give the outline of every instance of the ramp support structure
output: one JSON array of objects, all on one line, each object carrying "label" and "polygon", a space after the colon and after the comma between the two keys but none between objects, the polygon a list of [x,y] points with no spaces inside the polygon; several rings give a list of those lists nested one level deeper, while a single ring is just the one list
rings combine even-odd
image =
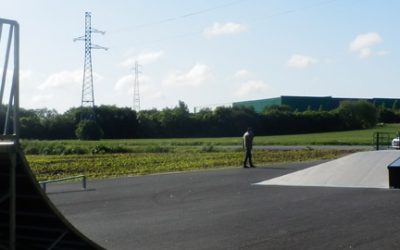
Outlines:
[{"label": "ramp support structure", "polygon": [[[21,250],[29,249],[33,250],[50,249],[69,250],[104,249],[91,241],[70,224],[50,201],[37,182],[29,167],[24,155],[20,149],[19,140],[19,24],[15,21],[0,18],[0,48],[5,48],[5,51],[0,51],[0,155],[0,249]],[[5,45],[1,46],[4,40]]]},{"label": "ramp support structure", "polygon": [[[9,168],[8,193],[4,196],[8,198],[2,201],[4,204],[8,199],[9,209],[9,233],[8,231],[9,240],[8,249],[12,250],[16,249],[16,165],[17,159],[15,147],[18,142],[19,137],[19,25],[16,21],[5,19],[0,19],[0,44],[5,39],[5,47],[6,51],[0,55],[4,55],[4,61],[2,62],[2,68],[0,92],[0,105],[3,105],[3,99],[6,102],[4,106],[6,107],[4,120],[0,142],[4,153],[8,154],[10,161]],[[9,72],[11,72],[11,78],[7,79]],[[10,58],[12,64],[10,67]],[[4,98],[8,96],[8,100]]]}]

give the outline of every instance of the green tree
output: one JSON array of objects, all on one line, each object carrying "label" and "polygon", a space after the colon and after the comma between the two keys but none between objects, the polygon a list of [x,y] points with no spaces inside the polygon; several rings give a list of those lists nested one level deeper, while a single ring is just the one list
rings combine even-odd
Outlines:
[{"label": "green tree", "polygon": [[183,101],[179,101],[178,106],[172,108],[166,108],[161,111],[159,116],[161,125],[166,137],[187,137],[192,136],[194,132],[192,128],[192,121],[187,105]]},{"label": "green tree", "polygon": [[96,120],[103,130],[104,132],[104,138],[109,139],[121,139],[134,138],[137,133],[138,122],[137,119],[136,111],[126,107],[125,108],[121,108],[114,106],[104,105],[95,108]]},{"label": "green tree", "polygon": [[392,107],[392,111],[393,109],[394,111],[399,109],[399,105],[397,100],[396,99],[393,103]]},{"label": "green tree", "polygon": [[[265,114],[277,112],[293,112],[293,110],[290,106],[286,105],[271,105],[273,106],[269,106],[264,109],[263,113]],[[296,110],[295,112],[297,112]]]},{"label": "green tree", "polygon": [[100,126],[94,121],[92,120],[84,120],[79,123],[77,128],[75,132],[78,139],[83,140],[99,140],[103,137],[104,133]]},{"label": "green tree", "polygon": [[35,116],[25,116],[20,118],[20,125],[21,137],[31,139],[42,139],[44,134],[44,129],[39,118]]},{"label": "green tree", "polygon": [[137,136],[141,138],[151,138],[162,137],[162,134],[160,120],[159,115],[160,117],[160,113],[161,112],[156,109],[153,109],[149,110],[143,110],[139,112],[138,117],[138,127]]},{"label": "green tree", "polygon": [[339,115],[343,121],[346,129],[359,129],[370,128],[377,124],[378,116],[378,112],[376,107],[372,104],[366,101],[343,101],[338,108],[337,111]]}]

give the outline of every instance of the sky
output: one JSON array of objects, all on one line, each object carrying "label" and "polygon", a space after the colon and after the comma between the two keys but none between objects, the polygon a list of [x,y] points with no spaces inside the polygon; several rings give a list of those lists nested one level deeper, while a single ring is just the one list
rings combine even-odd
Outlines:
[{"label": "sky", "polygon": [[139,84],[141,109],[176,107],[179,101],[185,102],[190,109],[228,104],[233,102],[277,97],[283,95],[369,98],[373,97],[390,98],[400,98],[398,88],[400,81],[399,61],[400,57],[400,32],[396,25],[400,23],[400,1],[390,0],[208,0],[197,1],[169,0],[117,0],[111,1],[95,0],[0,0],[0,17],[19,21],[21,42],[20,103],[23,108],[34,109],[45,108],[54,109],[61,113],[72,107],[79,107],[81,102],[84,56],[84,42],[72,40],[84,34],[85,11],[91,12],[92,27],[107,33],[103,34],[92,34],[92,43],[109,48],[106,50],[92,50],[95,101],[96,105],[115,105],[119,107],[133,107],[134,61],[140,64]]}]

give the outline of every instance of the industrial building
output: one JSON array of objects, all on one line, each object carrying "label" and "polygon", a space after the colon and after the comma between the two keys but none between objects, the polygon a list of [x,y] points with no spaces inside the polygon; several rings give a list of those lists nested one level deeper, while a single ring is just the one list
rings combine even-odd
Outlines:
[{"label": "industrial building", "polygon": [[260,113],[264,111],[267,107],[276,106],[286,105],[292,108],[292,109],[300,112],[308,110],[323,110],[327,111],[332,110],[338,107],[342,101],[357,101],[362,100],[370,102],[377,106],[384,106],[388,108],[396,107],[400,107],[400,99],[388,98],[338,98],[329,96],[323,97],[301,96],[282,96],[273,98],[236,102],[232,103],[232,107],[249,107],[254,108],[255,111]]}]

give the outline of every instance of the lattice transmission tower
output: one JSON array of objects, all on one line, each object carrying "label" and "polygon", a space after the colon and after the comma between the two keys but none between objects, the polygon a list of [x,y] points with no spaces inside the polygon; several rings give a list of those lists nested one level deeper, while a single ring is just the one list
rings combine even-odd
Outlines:
[{"label": "lattice transmission tower", "polygon": [[141,73],[139,69],[140,66],[136,60],[133,71],[134,69],[134,80],[133,97],[133,109],[138,112],[140,111],[140,101],[139,84],[139,74]]},{"label": "lattice transmission tower", "polygon": [[96,29],[91,27],[91,12],[85,12],[85,35],[74,39],[74,41],[85,41],[85,55],[84,62],[83,81],[82,85],[81,108],[81,120],[95,120],[95,114],[94,110],[95,104],[94,92],[92,63],[91,50],[94,49],[100,49],[107,50],[109,49],[92,43],[91,38],[92,33],[99,33],[103,35],[106,33],[104,31],[100,31]]}]

